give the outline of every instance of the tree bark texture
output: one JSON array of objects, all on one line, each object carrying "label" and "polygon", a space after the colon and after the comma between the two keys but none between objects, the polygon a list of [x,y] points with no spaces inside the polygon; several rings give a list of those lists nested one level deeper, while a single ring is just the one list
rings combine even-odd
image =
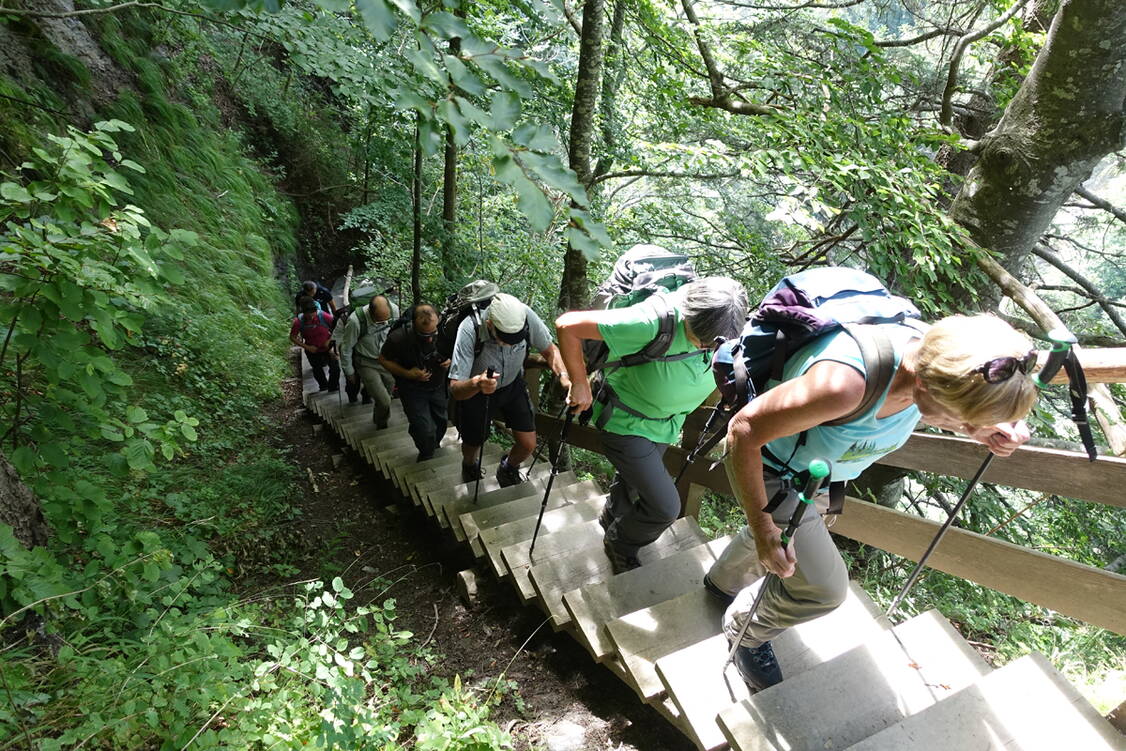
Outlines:
[{"label": "tree bark texture", "polygon": [[422,154],[420,130],[420,116],[416,116],[416,123],[413,160],[412,191],[412,208],[413,242],[411,265],[411,282],[412,304],[416,303],[421,300],[420,277],[421,249],[421,193],[422,171]]},{"label": "tree bark texture", "polygon": [[982,247],[1001,254],[1003,267],[1016,274],[1060,207],[1104,156],[1126,144],[1126,4],[1119,0],[1067,0],[1055,16],[1046,41],[1031,70],[996,127],[981,139],[978,159],[952,205],[951,214]]},{"label": "tree bark texture", "polygon": [[14,467],[10,463],[4,454],[0,452],[0,523],[6,524],[12,527],[15,538],[24,546],[29,548],[46,544],[49,531],[38,499],[30,489],[23,483]]},{"label": "tree bark texture", "polygon": [[[595,116],[601,77],[603,53],[604,0],[587,0],[583,9],[582,31],[569,138],[568,160],[580,183],[588,188],[592,183],[591,149],[595,128]],[[565,251],[563,275],[558,305],[561,310],[571,310],[585,305],[587,298],[587,262],[581,251],[568,244]]]},{"label": "tree bark texture", "polygon": [[[457,194],[457,165],[458,151],[452,127],[447,126],[446,132],[444,158],[442,205],[442,215],[443,231],[441,248],[443,272],[447,279],[455,277],[453,255],[456,224]],[[459,55],[461,47],[460,37],[449,40],[449,54],[455,57]]]}]

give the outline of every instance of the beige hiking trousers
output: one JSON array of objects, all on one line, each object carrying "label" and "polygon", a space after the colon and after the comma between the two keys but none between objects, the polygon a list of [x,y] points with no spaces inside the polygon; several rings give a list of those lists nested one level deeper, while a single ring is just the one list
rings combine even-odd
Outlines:
[{"label": "beige hiking trousers", "polygon": [[[809,508],[791,542],[796,558],[796,573],[784,580],[774,576],[766,580],[766,593],[742,641],[743,646],[754,647],[772,639],[789,627],[812,620],[833,610],[843,602],[848,591],[847,570],[820,513],[828,506],[826,498],[817,509]],[[708,576],[713,584],[737,598],[725,613],[723,625],[728,640],[733,642],[742,627],[763,579],[763,571],[749,527],[744,526],[710,569]],[[775,524],[784,531],[798,502],[798,490],[791,488],[772,514]],[[780,478],[768,472],[765,476],[767,497],[772,498],[784,484]]]}]

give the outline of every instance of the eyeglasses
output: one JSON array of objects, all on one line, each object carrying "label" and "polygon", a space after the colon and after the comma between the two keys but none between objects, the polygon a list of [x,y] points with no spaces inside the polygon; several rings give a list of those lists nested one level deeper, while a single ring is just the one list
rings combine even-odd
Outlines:
[{"label": "eyeglasses", "polygon": [[1018,371],[1026,375],[1030,373],[1037,360],[1037,352],[1033,350],[1021,357],[1008,356],[993,359],[976,368],[972,372],[981,374],[986,382],[992,384],[1000,383],[1009,379]]}]

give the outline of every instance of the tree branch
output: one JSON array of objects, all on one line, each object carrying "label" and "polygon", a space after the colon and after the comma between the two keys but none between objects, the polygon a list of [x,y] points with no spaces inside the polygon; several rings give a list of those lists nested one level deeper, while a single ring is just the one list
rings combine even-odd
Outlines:
[{"label": "tree branch", "polygon": [[969,45],[989,34],[1009,21],[1022,8],[1027,4],[1028,0],[1017,0],[1008,10],[992,23],[977,31],[971,32],[960,37],[955,45],[949,66],[947,79],[942,98],[942,105],[939,118],[940,124],[948,129],[951,125],[952,117],[952,98],[957,86],[958,69],[965,51]]},{"label": "tree branch", "polygon": [[562,11],[569,24],[575,32],[575,33],[581,37],[581,23],[576,19],[573,11],[565,0],[562,1]]},{"label": "tree branch", "polygon": [[941,28],[937,28],[908,39],[898,40],[883,40],[874,42],[875,46],[885,48],[895,48],[911,46],[921,43],[940,36],[950,36],[961,35],[965,32],[959,29],[945,27]]},{"label": "tree branch", "polygon": [[596,176],[592,181],[592,185],[606,180],[620,178],[639,177],[684,178],[704,180],[725,179],[739,177],[740,173],[736,171],[725,173],[714,173],[716,174],[640,169],[609,172]]},{"label": "tree branch", "polygon": [[[1032,338],[1044,342],[1050,342],[1044,330],[1037,324],[1031,321],[999,311],[993,313],[1016,329],[1023,332]],[[1086,347],[1107,348],[1126,348],[1126,340],[1121,340],[1101,335],[1076,334],[1079,344]]]},{"label": "tree branch", "polygon": [[757,116],[775,114],[780,110],[772,106],[753,103],[732,96],[732,90],[728,87],[708,44],[704,38],[702,27],[695,12],[692,0],[682,0],[682,5],[686,18],[692,26],[694,37],[707,73],[711,93],[711,97],[690,97],[689,102],[695,105],[719,108],[735,114]]},{"label": "tree branch", "polygon": [[1075,193],[1096,207],[1110,213],[1118,220],[1126,223],[1126,210],[1116,207],[1108,201],[1092,193],[1081,185],[1076,189]]},{"label": "tree branch", "polygon": [[1032,253],[1052,265],[1085,290],[1085,295],[1098,304],[1119,331],[1126,335],[1126,321],[1108,298],[1089,280],[1062,260],[1050,247],[1042,243],[1037,243],[1032,249]]}]

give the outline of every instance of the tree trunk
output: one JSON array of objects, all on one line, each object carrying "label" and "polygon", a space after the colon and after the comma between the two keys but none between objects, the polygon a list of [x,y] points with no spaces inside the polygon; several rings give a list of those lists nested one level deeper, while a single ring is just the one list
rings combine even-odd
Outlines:
[{"label": "tree trunk", "polygon": [[[603,52],[604,0],[587,0],[584,6],[579,58],[569,138],[568,164],[585,188],[592,184],[591,149],[595,127],[595,115],[600,83]],[[558,305],[561,310],[571,310],[586,305],[587,296],[587,262],[581,251],[568,244],[566,248],[561,288]]]},{"label": "tree trunk", "polygon": [[[446,126],[443,178],[442,217],[443,230],[441,251],[442,257],[443,274],[449,280],[456,276],[454,267],[453,256],[456,221],[457,195],[457,165],[458,151],[452,127]],[[449,54],[457,58],[461,47],[460,38],[454,38],[449,41]]]},{"label": "tree trunk", "polygon": [[416,115],[413,163],[412,193],[413,246],[411,264],[411,282],[412,304],[421,301],[420,276],[421,250],[421,193],[422,171],[422,154],[420,130],[420,116]]},{"label": "tree trunk", "polygon": [[1021,267],[1061,206],[1105,155],[1121,148],[1126,138],[1126,4],[1118,0],[1067,0],[1055,16],[1046,41],[1031,70],[996,127],[982,138],[978,149],[980,156],[952,205],[951,214],[981,246],[1001,254],[1003,267],[1019,276]]},{"label": "tree trunk", "polygon": [[1,451],[0,454],[0,522],[12,527],[15,538],[26,547],[30,548],[46,544],[49,531],[38,499],[34,494],[21,480],[17,472]]}]

